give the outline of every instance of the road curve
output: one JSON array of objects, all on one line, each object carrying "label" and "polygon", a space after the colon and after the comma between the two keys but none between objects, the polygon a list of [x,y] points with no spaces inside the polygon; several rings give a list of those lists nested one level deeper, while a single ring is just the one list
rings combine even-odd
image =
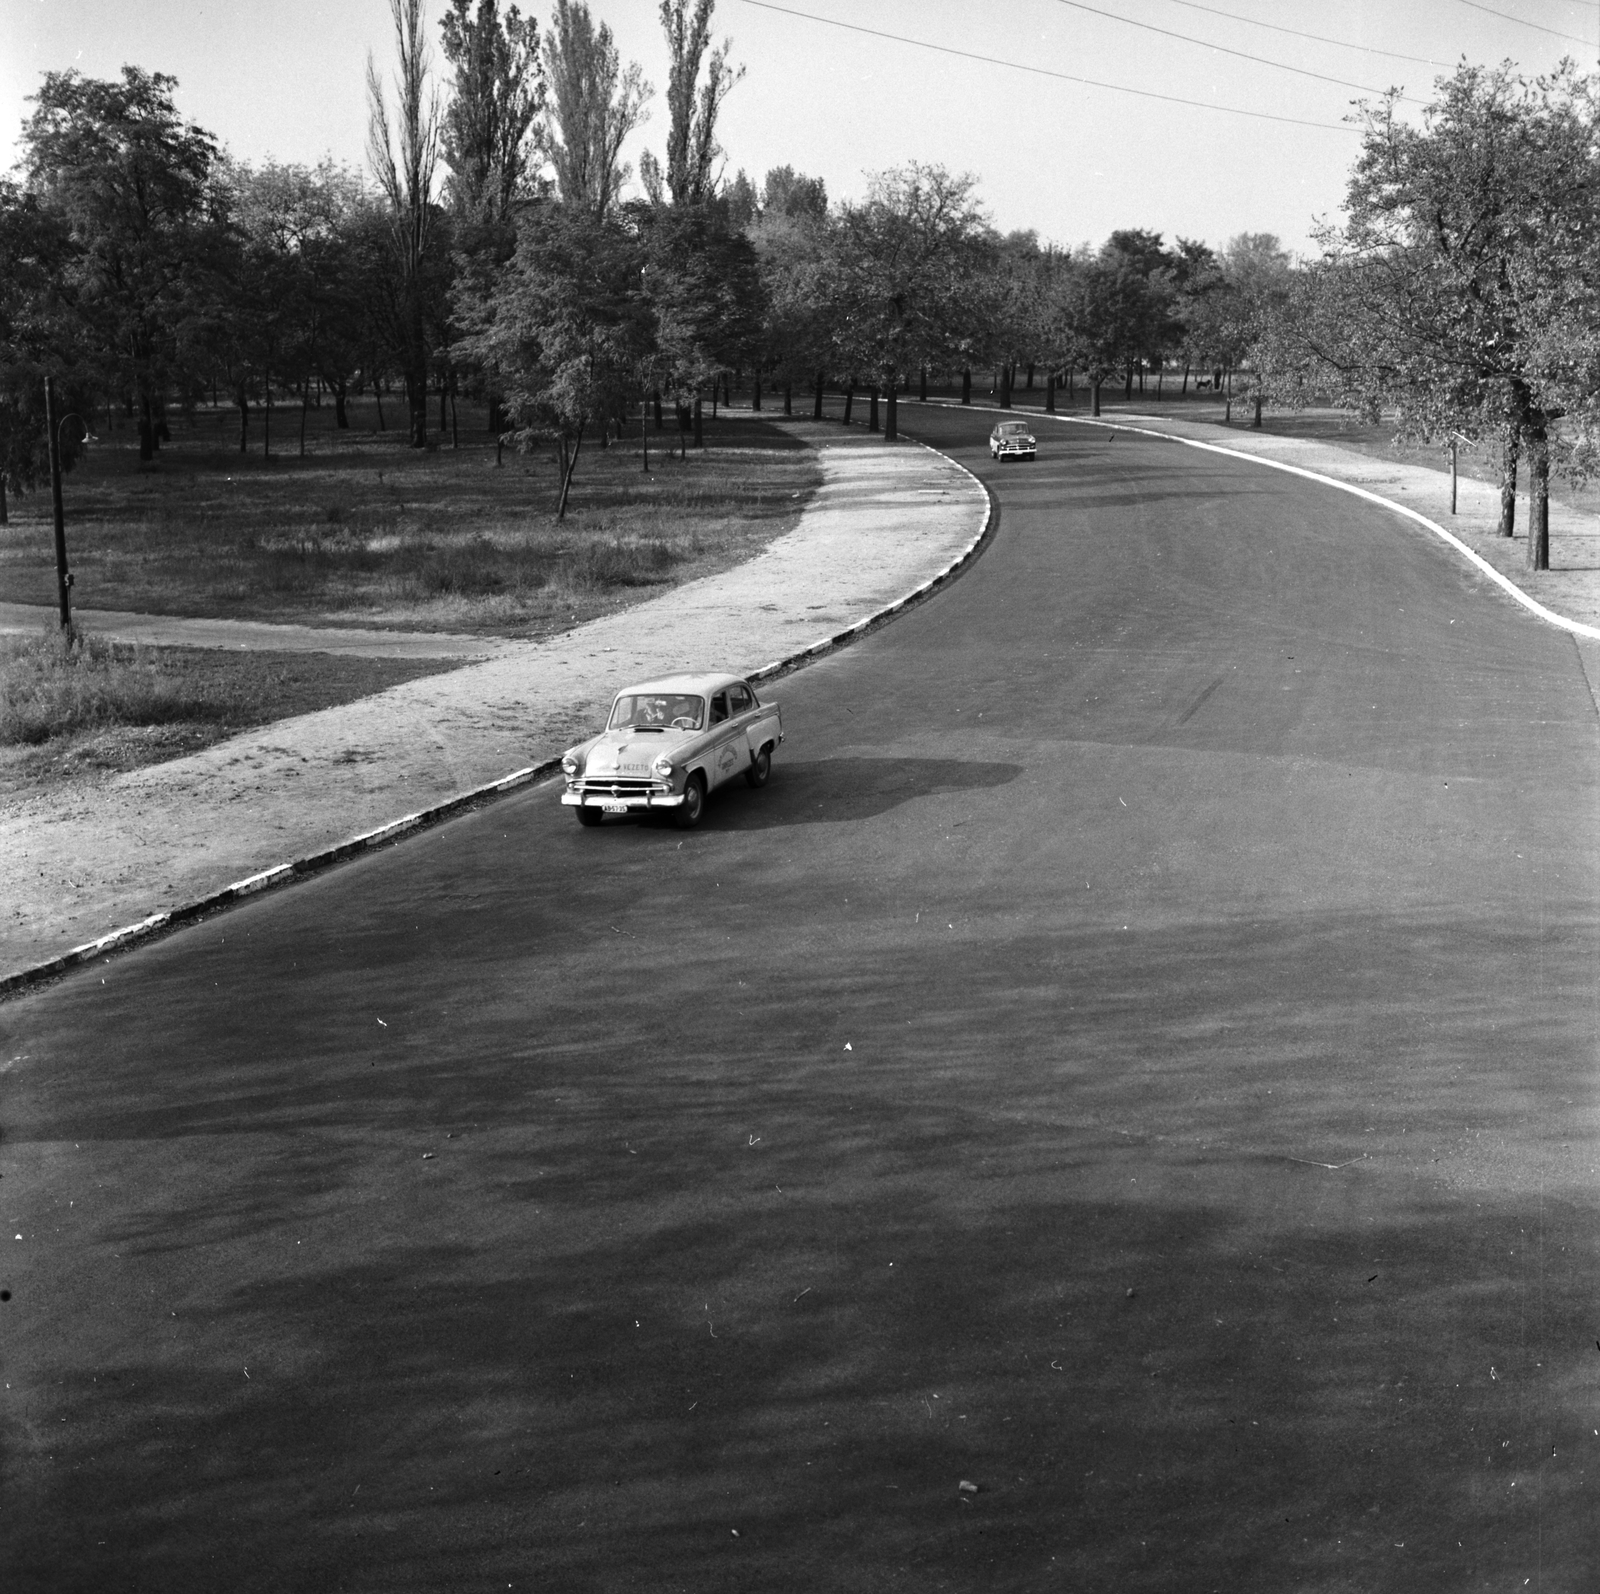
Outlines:
[{"label": "road curve", "polygon": [[1597,713],[1572,639],[1532,620],[1397,516],[1277,472],[1156,442],[1067,428],[1033,465],[990,466],[983,418],[941,413],[913,424],[995,486],[1002,519],[991,547],[960,582],[890,627],[780,684],[788,738],[768,789],[719,794],[701,830],[574,826],[546,787],[0,1009],[0,1170],[6,1211],[1,1583],[8,1591],[113,1589],[1256,1590],[1572,1588],[1600,1562],[1596,1414]]}]

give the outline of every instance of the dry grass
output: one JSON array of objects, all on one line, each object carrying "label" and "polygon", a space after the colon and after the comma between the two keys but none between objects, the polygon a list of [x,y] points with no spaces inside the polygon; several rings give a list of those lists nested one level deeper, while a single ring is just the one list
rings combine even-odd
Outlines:
[{"label": "dry grass", "polygon": [[[413,452],[391,431],[333,429],[331,407],[313,414],[306,458],[297,458],[298,434],[279,411],[271,460],[262,457],[258,427],[247,456],[236,453],[237,415],[210,411],[173,421],[174,436],[152,466],[140,468],[132,430],[100,421],[101,437],[66,483],[69,546],[78,606],[305,623],[322,621],[539,636],[626,605],[641,594],[736,564],[789,528],[821,478],[814,453],[790,432],[742,413],[706,421],[707,448],[670,460],[661,446],[669,434],[651,432],[651,473],[642,472],[637,438],[605,450],[584,446],[566,521],[553,520],[557,483],[554,456],[508,454],[499,470],[479,414],[462,409],[462,447]],[[55,592],[48,498],[37,494],[13,503],[12,524],[0,530],[0,599],[48,603]],[[373,412],[352,406],[354,427],[372,422]]]},{"label": "dry grass", "polygon": [[57,785],[65,780],[131,768],[192,752],[253,725],[350,701],[415,677],[457,667],[459,661],[371,659],[340,656],[140,647],[104,641],[75,628],[65,632],[52,628],[28,637],[0,637],[0,794]]}]

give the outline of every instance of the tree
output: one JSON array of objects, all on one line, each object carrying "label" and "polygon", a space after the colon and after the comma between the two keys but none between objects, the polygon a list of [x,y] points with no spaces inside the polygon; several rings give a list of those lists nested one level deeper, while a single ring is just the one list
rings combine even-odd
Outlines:
[{"label": "tree", "polygon": [[796,382],[816,381],[819,407],[822,380],[834,357],[831,312],[833,270],[837,259],[822,180],[799,177],[787,166],[768,172],[764,186],[765,201],[748,234],[755,248],[766,308],[761,330],[760,361],[762,370],[787,387]]},{"label": "tree", "polygon": [[[90,411],[92,367],[67,285],[72,273],[74,248],[63,221],[12,182],[0,179],[0,525],[7,521],[7,490],[29,490],[49,473],[44,397],[44,376],[54,376],[63,410]],[[62,465],[67,468],[75,460],[82,435],[77,428],[61,427]]]},{"label": "tree", "polygon": [[823,179],[807,177],[787,165],[768,170],[764,179],[760,207],[761,214],[765,217],[777,215],[792,219],[807,219],[817,223],[827,218],[828,208],[827,191]]},{"label": "tree", "polygon": [[536,147],[533,135],[546,100],[537,20],[522,17],[514,4],[501,19],[497,0],[478,0],[475,11],[471,0],[452,0],[441,24],[445,57],[454,70],[451,96],[440,123],[440,154],[447,170],[446,201],[459,217],[481,220],[502,217],[529,188]]},{"label": "tree", "polygon": [[[660,16],[668,47],[670,65],[667,95],[670,122],[664,172],[666,189],[675,205],[699,205],[711,198],[716,188],[715,163],[721,151],[715,140],[716,123],[722,102],[743,75],[743,68],[734,69],[727,64],[732,40],[726,40],[706,57],[715,0],[693,0],[692,12],[689,0],[661,0]],[[707,68],[701,81],[702,60]]]},{"label": "tree", "polygon": [[1078,255],[1061,275],[1056,288],[1054,311],[1058,334],[1073,363],[1083,368],[1091,389],[1091,414],[1100,415],[1100,389],[1108,377],[1125,372],[1148,345],[1151,316],[1150,286],[1137,261],[1119,253],[1102,251],[1098,256]]},{"label": "tree", "polygon": [[[1600,203],[1595,152],[1596,111],[1593,86],[1565,62],[1552,76],[1528,83],[1507,64],[1491,70],[1462,65],[1439,89],[1419,128],[1397,119],[1395,97],[1362,108],[1363,142],[1348,185],[1346,225],[1321,233],[1324,255],[1311,270],[1291,333],[1308,375],[1345,403],[1371,414],[1393,405],[1402,435],[1441,443],[1453,432],[1500,438],[1503,451],[1501,531],[1513,532],[1518,461],[1526,452],[1533,476],[1529,560],[1534,569],[1548,564],[1547,485],[1555,425],[1584,384],[1565,381],[1552,345],[1551,329],[1559,326],[1569,347],[1600,319],[1592,261]],[[1565,462],[1576,468],[1587,450],[1566,450]]]},{"label": "tree", "polygon": [[755,247],[745,234],[730,231],[711,206],[672,206],[644,211],[640,218],[645,253],[645,283],[656,317],[657,366],[663,389],[671,393],[682,415],[704,389],[721,372],[749,362],[760,348],[765,295]]},{"label": "tree", "polygon": [[973,195],[977,180],[969,175],[954,176],[942,167],[914,163],[873,176],[865,203],[840,207],[836,235],[835,339],[847,365],[860,361],[889,392],[886,436],[896,436],[896,389],[901,376],[925,363],[936,362],[958,343],[969,319],[972,285],[991,256],[992,240],[985,216]]},{"label": "tree", "polygon": [[138,409],[141,459],[149,460],[161,440],[166,396],[185,376],[185,349],[216,290],[220,253],[228,233],[224,191],[211,181],[220,151],[209,133],[181,119],[172,100],[176,79],[126,65],[120,81],[88,80],[75,71],[46,73],[23,135],[25,179],[38,204],[60,219],[73,246],[68,263],[70,294],[102,363],[104,381]]},{"label": "tree", "polygon": [[545,203],[530,207],[519,223],[517,250],[485,307],[485,319],[470,338],[469,350],[503,382],[518,444],[526,449],[553,430],[563,442],[564,463],[557,516],[563,517],[585,430],[595,421],[618,412],[638,391],[640,366],[651,350],[651,313],[642,290],[640,245],[636,235],[615,219],[602,219],[580,207]]},{"label": "tree", "polygon": [[624,141],[646,117],[645,107],[653,92],[635,62],[623,67],[609,26],[603,23],[597,29],[583,0],[557,0],[545,46],[545,60],[551,91],[548,144],[562,202],[585,209],[602,221],[614,205],[631,169],[619,159]]},{"label": "tree", "polygon": [[428,86],[428,57],[423,31],[422,0],[390,0],[398,56],[396,126],[392,130],[383,87],[370,54],[367,67],[369,110],[368,153],[388,205],[392,255],[399,288],[398,342],[407,395],[411,447],[427,446],[426,392],[428,364],[426,332],[425,277],[435,244],[436,218],[432,192],[439,155],[439,123],[437,101]]}]

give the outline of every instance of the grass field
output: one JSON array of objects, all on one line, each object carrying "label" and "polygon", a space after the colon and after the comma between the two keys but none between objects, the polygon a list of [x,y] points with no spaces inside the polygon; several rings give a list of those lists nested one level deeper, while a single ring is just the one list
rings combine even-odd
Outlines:
[{"label": "grass field", "polygon": [[[298,409],[276,411],[270,459],[264,457],[259,419],[241,456],[236,411],[201,409],[193,418],[171,417],[173,437],[152,464],[141,467],[131,423],[98,417],[99,435],[65,483],[67,533],[76,602],[83,607],[305,623],[355,624],[538,637],[629,604],[644,594],[736,564],[789,527],[821,478],[814,452],[794,434],[744,413],[705,419],[706,447],[669,459],[663,445],[675,434],[651,430],[650,473],[642,471],[638,436],[607,449],[584,443],[565,521],[553,519],[559,481],[553,450],[529,456],[506,451],[501,469],[480,409],[460,407],[460,447],[408,450],[399,432],[378,430],[371,401],[351,404],[351,431],[335,431],[331,405],[309,413],[305,457],[299,455]],[[48,493],[12,499],[11,524],[0,529],[0,600],[52,603],[55,582]]]},{"label": "grass field", "polygon": [[53,788],[74,780],[120,771],[191,753],[252,726],[354,700],[410,679],[457,667],[460,661],[375,659],[322,654],[135,647],[51,628],[30,637],[0,637],[0,797]]}]

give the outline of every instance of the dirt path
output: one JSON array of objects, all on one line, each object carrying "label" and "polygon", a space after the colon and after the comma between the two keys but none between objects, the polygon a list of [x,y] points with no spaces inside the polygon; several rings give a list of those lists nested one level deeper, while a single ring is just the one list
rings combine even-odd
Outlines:
[{"label": "dirt path", "polygon": [[[231,619],[189,618],[90,608],[73,609],[74,618],[95,635],[108,640],[148,645],[295,653],[312,652],[375,658],[484,658],[517,649],[521,644],[508,639],[430,632],[295,625]],[[56,610],[49,606],[0,601],[0,634],[30,634],[55,624]]]},{"label": "dirt path", "polygon": [[863,619],[940,571],[977,535],[986,507],[985,493],[967,473],[919,445],[816,427],[824,483],[796,527],[749,562],[543,642],[514,644],[482,663],[417,680],[352,704],[273,724],[182,759],[133,771],[88,788],[8,801],[0,810],[0,974],[38,963],[112,930],[553,756],[593,724],[617,687],[633,678],[677,668],[753,670]]}]

